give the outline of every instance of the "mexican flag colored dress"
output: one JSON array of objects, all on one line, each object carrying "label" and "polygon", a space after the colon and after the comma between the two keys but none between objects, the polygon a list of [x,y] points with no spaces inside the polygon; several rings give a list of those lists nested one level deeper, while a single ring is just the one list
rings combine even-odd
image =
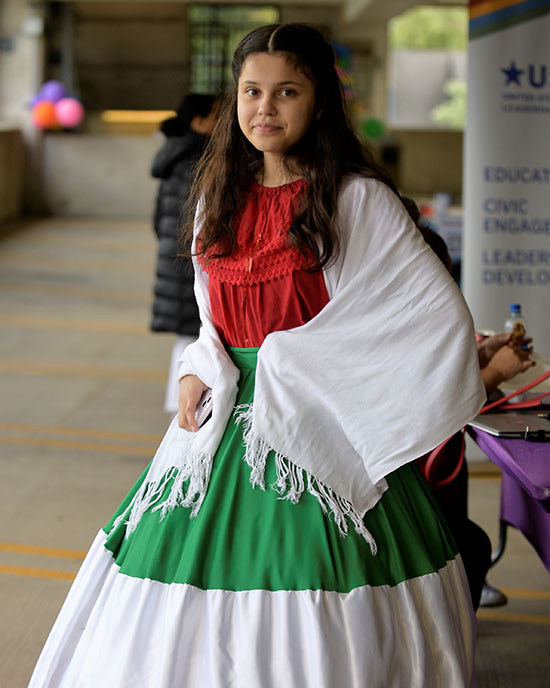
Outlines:
[{"label": "mexican flag colored dress", "polygon": [[[32,676],[30,688],[455,688],[473,685],[474,622],[464,571],[449,532],[434,508],[429,491],[413,465],[406,465],[387,476],[388,489],[363,520],[371,541],[351,527],[345,538],[315,492],[304,489],[299,499],[282,498],[281,470],[294,471],[292,464],[282,469],[274,456],[267,456],[262,484],[251,485],[251,469],[244,460],[243,415],[253,400],[257,351],[267,333],[299,326],[317,315],[328,299],[322,272],[306,272],[302,255],[287,245],[286,235],[304,189],[303,181],[275,188],[253,187],[241,220],[236,251],[229,257],[205,261],[213,319],[219,334],[240,374],[237,402],[215,456],[204,500],[193,518],[188,507],[176,506],[162,515],[151,507],[130,533],[123,516],[147,473],[143,474],[110,522],[99,532],[62,609]],[[171,491],[170,475],[162,488]]]}]

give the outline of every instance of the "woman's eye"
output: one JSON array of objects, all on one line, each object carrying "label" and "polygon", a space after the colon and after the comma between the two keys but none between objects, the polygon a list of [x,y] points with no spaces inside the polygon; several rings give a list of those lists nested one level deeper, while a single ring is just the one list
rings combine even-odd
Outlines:
[{"label": "woman's eye", "polygon": [[250,96],[254,96],[258,93],[257,89],[251,88],[247,88],[245,92],[246,94]]},{"label": "woman's eye", "polygon": [[295,91],[292,89],[282,89],[281,91],[281,95],[286,97],[291,96],[295,94]]}]

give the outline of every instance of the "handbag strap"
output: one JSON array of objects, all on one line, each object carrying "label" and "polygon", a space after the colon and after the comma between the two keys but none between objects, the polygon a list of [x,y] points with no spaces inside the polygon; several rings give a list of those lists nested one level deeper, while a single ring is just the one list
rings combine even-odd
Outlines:
[{"label": "handbag strap", "polygon": [[437,462],[441,457],[448,443],[454,436],[447,439],[430,452],[423,470],[425,477],[432,486],[442,487],[451,483],[455,480],[463,466],[465,458],[465,427],[459,431],[461,434],[461,447],[460,454],[455,467],[449,475],[444,478],[436,480],[430,473],[434,469]]},{"label": "handbag strap", "polygon": [[512,403],[503,403],[500,407],[501,410],[512,410],[517,409],[517,410],[539,406],[542,404],[542,400],[550,395],[550,391],[545,393],[541,394],[524,401]]},{"label": "handbag strap", "polygon": [[[531,382],[507,395],[491,403],[486,405],[480,410],[479,414],[485,413],[490,410],[504,404],[510,399],[531,389],[550,377],[550,369]],[[521,406],[516,406],[516,404],[509,404],[508,407],[515,408],[521,408]],[[546,396],[550,393],[537,396],[539,400]],[[526,402],[518,402],[518,404],[523,404]]]}]

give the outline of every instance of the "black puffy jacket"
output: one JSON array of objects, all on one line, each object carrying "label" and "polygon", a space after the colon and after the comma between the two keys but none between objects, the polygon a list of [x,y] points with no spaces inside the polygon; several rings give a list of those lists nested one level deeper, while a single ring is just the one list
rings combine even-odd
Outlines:
[{"label": "black puffy jacket", "polygon": [[199,329],[199,316],[193,290],[193,269],[190,259],[176,257],[181,248],[178,240],[184,220],[183,211],[190,192],[195,164],[203,151],[207,140],[206,136],[188,130],[181,136],[168,136],[165,143],[157,153],[153,161],[151,172],[154,177],[161,179],[158,191],[154,219],[154,229],[159,241],[151,325],[152,331],[167,331],[183,335],[197,336]]}]

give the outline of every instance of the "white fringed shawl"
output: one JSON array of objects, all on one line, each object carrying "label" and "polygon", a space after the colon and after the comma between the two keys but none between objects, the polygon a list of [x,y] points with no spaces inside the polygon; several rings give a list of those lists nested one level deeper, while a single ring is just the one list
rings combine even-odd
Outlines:
[{"label": "white fringed shawl", "polygon": [[[344,183],[337,208],[342,247],[337,261],[323,272],[330,301],[316,317],[302,327],[268,334],[259,352],[253,405],[240,410],[240,420],[245,426],[246,460],[252,468],[251,483],[262,486],[267,453],[274,449],[278,478],[275,488],[285,497],[297,502],[305,489],[316,495],[325,511],[329,510],[345,535],[349,521],[375,546],[362,523],[362,515],[376,504],[386,487],[385,475],[437,446],[475,416],[486,397],[481,380],[470,313],[456,285],[421,236],[394,194],[383,183],[355,176]],[[131,532],[144,510],[152,506],[164,513],[175,506],[190,506],[196,515],[207,489],[213,458],[234,407],[239,372],[229,358],[212,323],[208,293],[208,277],[195,260],[195,291],[202,322],[200,338],[184,353],[179,377],[192,372],[213,389],[214,417],[195,434],[184,431],[173,420],[159,448],[144,485],[125,515]],[[175,478],[168,500],[161,501],[162,491],[171,478]]]}]

